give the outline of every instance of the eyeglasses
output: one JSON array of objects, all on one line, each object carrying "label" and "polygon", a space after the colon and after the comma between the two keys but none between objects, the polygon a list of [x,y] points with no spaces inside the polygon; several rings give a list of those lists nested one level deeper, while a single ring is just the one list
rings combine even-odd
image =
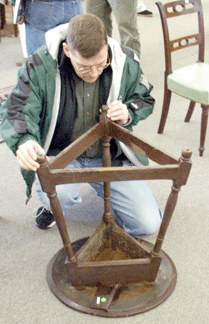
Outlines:
[{"label": "eyeglasses", "polygon": [[[96,66],[86,66],[88,67],[79,68],[75,67],[77,71],[83,73],[87,73],[91,71],[93,67],[94,67],[99,71],[101,71],[108,67],[110,65],[110,61],[108,56],[107,63],[104,65],[100,64]],[[76,63],[77,65],[77,62]]]}]

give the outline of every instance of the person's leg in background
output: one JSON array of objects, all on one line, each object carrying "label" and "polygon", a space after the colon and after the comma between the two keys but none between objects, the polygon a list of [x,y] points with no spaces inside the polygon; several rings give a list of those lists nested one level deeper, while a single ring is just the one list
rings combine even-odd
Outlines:
[{"label": "person's leg in background", "polygon": [[86,9],[87,13],[92,13],[98,16],[103,22],[106,28],[108,36],[112,37],[112,27],[111,12],[113,11],[117,23],[120,36],[120,40],[122,45],[127,46],[135,50],[140,54],[140,38],[138,30],[137,19],[137,0],[128,0],[130,1],[124,0],[86,0]]},{"label": "person's leg in background", "polygon": [[73,16],[83,13],[83,10],[81,0],[73,0],[45,1],[41,1],[26,0],[25,16],[26,36],[26,42],[28,55],[30,55],[36,51],[39,47],[45,44],[45,33],[49,30],[61,24],[68,23]]},{"label": "person's leg in background", "polygon": [[23,59],[19,61],[16,62],[17,67],[18,66],[21,66],[24,62],[28,56],[27,52],[26,41],[25,25],[24,23],[22,24],[18,24],[19,33],[21,45],[22,50],[23,54]]},{"label": "person's leg in background", "polygon": [[138,0],[137,9],[137,14],[145,17],[152,17],[153,15],[154,14],[150,11],[146,9],[146,5],[145,5],[143,0]]},{"label": "person's leg in background", "polygon": [[86,0],[86,12],[89,13],[94,14],[100,18],[103,22],[106,28],[108,36],[111,37],[112,37],[112,23],[111,14],[112,10],[107,0]]},{"label": "person's leg in background", "polygon": [[131,48],[140,54],[140,37],[138,29],[137,18],[137,0],[108,0],[109,3],[112,9],[115,16],[119,31],[121,43],[123,45]]}]

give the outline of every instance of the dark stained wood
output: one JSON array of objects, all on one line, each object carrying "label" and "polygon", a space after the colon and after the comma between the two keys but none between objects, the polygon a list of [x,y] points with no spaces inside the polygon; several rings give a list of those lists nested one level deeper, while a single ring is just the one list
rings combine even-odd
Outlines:
[{"label": "dark stained wood", "polygon": [[[46,161],[45,156],[39,156],[37,160],[41,165],[37,172],[44,192],[46,192],[50,200],[51,208],[55,218],[66,252],[67,257],[65,261],[65,265],[68,271],[69,279],[73,285],[77,287],[88,286],[96,286],[100,284],[115,287],[115,285],[123,286],[135,283],[144,282],[154,282],[157,275],[162,260],[161,249],[164,238],[177,202],[178,193],[182,185],[186,184],[191,167],[191,150],[184,150],[179,161],[135,136],[130,132],[110,121],[106,116],[106,107],[102,107],[102,111],[99,123],[69,146],[57,156],[54,160],[49,163]],[[171,192],[167,202],[162,222],[157,239],[152,251],[148,250],[137,240],[128,234],[114,222],[110,206],[110,182],[112,181],[145,179],[153,180],[160,179],[164,179],[172,180],[173,184]],[[56,185],[65,183],[86,182],[91,182],[104,181],[104,213],[101,224],[94,233],[74,255],[63,213],[56,192]],[[147,156],[152,158],[154,162],[159,162],[158,166],[124,167],[111,167],[110,141],[111,137],[116,138],[131,147],[133,143],[137,146],[140,152],[145,152]],[[66,170],[62,169],[83,152],[96,141],[101,137],[103,138],[103,167],[91,169],[73,170]]]},{"label": "dark stained wood", "polygon": [[[173,1],[168,3],[162,4],[159,0],[156,4],[159,10],[162,25],[164,42],[165,63],[164,84],[164,97],[162,110],[160,122],[158,130],[159,134],[163,133],[165,126],[169,110],[171,98],[172,91],[168,89],[167,80],[168,76],[173,72],[172,67],[174,63],[172,53],[179,50],[184,49],[188,47],[197,46],[198,50],[198,57],[194,60],[194,64],[197,62],[204,62],[205,44],[205,38],[203,16],[203,12],[202,7],[201,0],[189,0],[187,1],[182,0],[178,1]],[[205,106],[200,102],[202,110],[201,123],[200,145],[199,150],[199,155],[202,156],[203,155],[206,133],[207,129],[208,113],[209,106]],[[181,26],[182,36],[175,39],[170,39],[170,30],[168,22],[168,19],[172,18],[172,20],[177,17],[182,17],[183,24]],[[184,15],[190,15],[191,19],[191,24],[197,24],[198,32],[194,34],[190,35],[185,35],[184,20]],[[194,101],[190,101],[189,107],[184,121],[189,122],[193,112],[196,103]],[[179,19],[176,23],[180,24]]]}]

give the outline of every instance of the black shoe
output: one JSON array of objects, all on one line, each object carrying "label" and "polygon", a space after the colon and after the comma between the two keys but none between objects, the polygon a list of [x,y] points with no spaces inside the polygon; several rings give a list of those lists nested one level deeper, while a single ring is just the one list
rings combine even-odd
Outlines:
[{"label": "black shoe", "polygon": [[55,225],[56,223],[53,215],[50,211],[46,210],[43,206],[37,210],[36,225],[41,229],[46,229],[51,227]]},{"label": "black shoe", "polygon": [[143,10],[145,11],[137,12],[138,16],[139,15],[146,17],[152,17],[153,15],[153,13],[152,12],[148,10]]}]

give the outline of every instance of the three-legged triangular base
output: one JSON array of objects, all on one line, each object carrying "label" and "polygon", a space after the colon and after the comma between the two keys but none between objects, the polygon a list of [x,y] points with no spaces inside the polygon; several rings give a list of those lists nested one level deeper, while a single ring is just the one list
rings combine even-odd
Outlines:
[{"label": "three-legged triangular base", "polygon": [[[40,167],[37,172],[44,192],[48,195],[53,213],[63,242],[64,248],[54,257],[49,266],[47,275],[49,284],[54,294],[67,305],[80,311],[108,317],[133,315],[149,309],[161,303],[172,291],[176,282],[176,272],[174,264],[161,248],[169,223],[176,205],[178,194],[182,185],[185,185],[191,168],[191,150],[182,151],[182,156],[178,161],[172,157],[138,138],[122,127],[112,122],[106,116],[104,108],[99,123],[64,150],[53,160],[48,163],[41,155],[38,160]],[[115,224],[111,213],[110,190],[110,181],[133,180],[147,180],[168,179],[173,180],[173,186],[167,201],[160,229],[154,246],[146,242],[137,240]],[[104,181],[104,202],[105,210],[101,225],[88,240],[80,240],[71,244],[61,206],[56,193],[56,185],[60,184],[82,182],[97,182]],[[123,167],[111,167],[110,142],[111,138],[116,139],[129,147],[144,153],[152,160],[161,165],[157,166]],[[101,137],[103,138],[103,167],[94,169],[70,170],[63,169],[72,161],[86,150],[93,143]]]},{"label": "three-legged triangular base", "polygon": [[[173,262],[165,252],[161,250],[162,261],[155,281],[151,283],[145,282],[130,284],[123,287],[119,286],[114,290],[115,287],[102,285],[98,286],[87,286],[80,289],[76,289],[69,280],[69,277],[67,269],[64,264],[65,263],[66,255],[65,249],[63,248],[55,255],[48,265],[47,274],[47,280],[50,288],[56,297],[67,306],[78,311],[98,316],[109,317],[124,317],[141,313],[149,310],[159,305],[168,297],[169,297],[176,285],[177,275],[175,266]],[[84,238],[72,243],[72,246],[75,253],[88,241],[88,238]],[[142,240],[138,241],[147,251],[151,251],[154,248],[152,244]]]}]

